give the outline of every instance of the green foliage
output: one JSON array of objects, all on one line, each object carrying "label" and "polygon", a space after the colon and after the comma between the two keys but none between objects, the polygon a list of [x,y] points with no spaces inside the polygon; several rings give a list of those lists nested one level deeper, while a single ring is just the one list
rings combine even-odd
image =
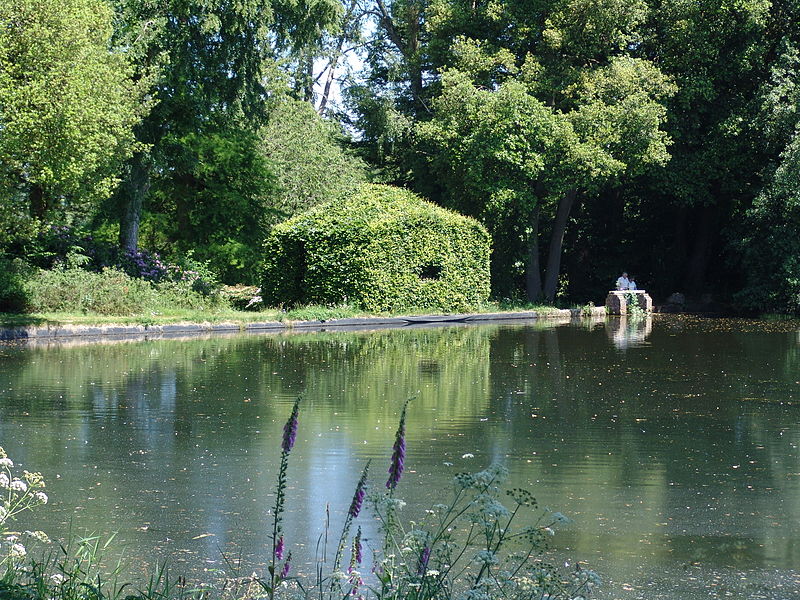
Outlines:
[{"label": "green foliage", "polygon": [[284,312],[280,315],[280,319],[284,321],[326,321],[332,319],[337,319],[364,316],[364,311],[350,305],[340,304],[342,305],[320,306],[297,306]]},{"label": "green foliage", "polygon": [[787,232],[800,230],[800,131],[780,156],[780,162],[764,191],[758,196],[747,214],[748,227],[740,243],[746,275],[745,286],[735,297],[743,307],[755,312],[778,311],[800,314],[800,239],[795,235],[788,235]]},{"label": "green foliage", "polygon": [[259,150],[257,136],[245,129],[222,129],[165,136],[161,143],[172,155],[173,168],[155,178],[151,210],[172,217],[164,220],[166,228],[162,233],[169,241],[164,248],[169,256],[180,257],[192,251],[199,262],[207,262],[225,283],[253,282],[256,276],[257,250],[272,211],[268,199],[274,187],[273,176],[266,158]]},{"label": "green foliage", "polygon": [[293,305],[305,303],[333,304],[354,303],[367,310],[376,312],[397,310],[410,306],[447,311],[466,310],[486,300],[489,292],[488,269],[489,236],[477,222],[437,207],[402,189],[376,185],[365,185],[345,200],[322,205],[276,226],[265,244],[265,272],[262,288],[265,303]]},{"label": "green foliage", "polygon": [[[433,102],[433,118],[416,126],[418,149],[427,157],[431,172],[437,174],[445,204],[481,220],[490,230],[499,250],[492,259],[495,290],[509,293],[509,284],[496,285],[531,254],[538,254],[538,214],[572,189],[589,195],[614,178],[635,174],[647,166],[666,162],[668,139],[660,127],[666,116],[660,100],[675,88],[650,62],[616,56],[599,68],[579,70],[574,83],[565,90],[563,105],[554,107],[538,97],[540,80],[529,80],[525,68],[519,77],[505,77],[502,84],[490,89],[477,85],[467,73],[449,69],[442,74],[442,92]],[[472,61],[478,61],[481,50],[474,45],[462,44],[461,58],[468,49]]]},{"label": "green foliage", "polygon": [[84,313],[112,316],[124,316],[138,314],[158,313],[166,308],[211,309],[221,305],[222,301],[215,295],[205,296],[192,290],[191,283],[167,281],[157,284],[131,277],[119,270],[108,268],[99,273],[87,271],[74,267],[49,270],[41,270],[25,282],[28,308],[33,312],[61,312]]},{"label": "green foliage", "polygon": [[23,266],[20,261],[6,258],[0,258],[0,312],[22,312],[27,306],[27,295],[24,284]]},{"label": "green foliage", "polygon": [[275,175],[276,190],[270,195],[270,208],[273,215],[284,219],[323,202],[338,198],[354,190],[357,185],[364,182],[366,165],[342,148],[344,139],[340,129],[337,125],[320,117],[308,103],[287,99],[276,104],[271,112],[267,123],[260,132],[260,148]]},{"label": "green foliage", "polygon": [[120,165],[132,152],[134,141],[132,129],[147,106],[142,101],[142,91],[132,81],[132,67],[124,53],[108,51],[112,33],[112,12],[102,0],[0,0],[0,137],[0,204],[5,212],[20,212],[8,202],[16,196],[27,199],[36,215],[44,218],[49,211],[89,210],[96,201],[108,197],[116,184]]},{"label": "green foliage", "polygon": [[800,314],[800,238],[786,233],[800,229],[800,87],[797,82],[800,71],[800,39],[793,43],[786,41],[781,45],[781,53],[759,95],[760,103],[758,117],[754,124],[764,140],[777,156],[765,169],[764,186],[744,215],[743,227],[737,227],[734,246],[741,256],[745,274],[743,287],[734,297],[743,307],[756,313],[775,311]]},{"label": "green foliage", "polygon": [[417,130],[422,150],[426,150],[434,172],[438,172],[450,205],[489,223],[500,219],[511,210],[507,204],[514,203],[533,208],[537,202],[536,182],[541,178],[552,178],[554,174],[551,168],[569,152],[571,145],[577,143],[571,126],[551,109],[529,94],[524,85],[514,81],[507,82],[496,91],[477,88],[466,74],[450,70],[443,76],[443,92],[434,102],[434,119],[419,125]]},{"label": "green foliage", "polygon": [[[131,250],[138,245],[138,222],[147,206],[146,199],[154,176],[166,175],[168,180],[161,190],[161,201],[177,188],[175,212],[167,213],[178,223],[185,215],[179,204],[192,205],[198,192],[214,190],[221,212],[243,214],[259,225],[264,211],[252,215],[235,211],[258,197],[271,178],[250,163],[238,174],[227,168],[234,165],[227,151],[235,147],[244,150],[242,161],[252,163],[255,144],[247,140],[265,124],[273,99],[287,93],[285,78],[278,69],[278,58],[290,59],[296,49],[307,46],[338,18],[337,4],[331,0],[321,0],[310,5],[276,0],[239,0],[235,2],[210,2],[206,0],[114,0],[118,19],[116,42],[135,59],[138,77],[145,81],[157,103],[137,131],[137,140],[150,145],[150,153],[137,156],[128,164],[126,184],[119,196],[115,211],[121,220],[120,241]],[[193,243],[209,245],[207,257],[217,264],[226,280],[236,284],[235,279],[252,274],[252,245],[237,232],[223,231],[206,240],[213,233],[207,229]],[[204,225],[215,219],[207,213],[218,210],[201,197]],[[228,163],[217,169],[212,164],[216,159]],[[203,158],[210,161],[207,166],[196,164]]]}]

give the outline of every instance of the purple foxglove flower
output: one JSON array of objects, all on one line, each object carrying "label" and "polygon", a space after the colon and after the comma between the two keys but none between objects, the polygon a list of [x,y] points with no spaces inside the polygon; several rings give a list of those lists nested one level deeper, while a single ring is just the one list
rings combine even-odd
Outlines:
[{"label": "purple foxglove flower", "polygon": [[288,454],[291,451],[296,439],[298,423],[299,399],[295,401],[292,412],[284,427],[283,432],[282,451]]},{"label": "purple foxglove flower", "polygon": [[370,462],[368,461],[362,473],[362,475],[357,485],[350,507],[347,514],[353,519],[357,518],[362,507],[365,496],[366,484]]},{"label": "purple foxglove flower", "polygon": [[388,489],[393,490],[395,489],[404,469],[405,452],[406,448],[405,441],[405,428],[406,410],[408,402],[405,403],[403,409],[393,448],[393,453],[391,459],[391,463],[388,471],[389,475],[386,485]]},{"label": "purple foxglove flower", "polygon": [[292,556],[290,551],[281,571],[280,576],[281,579],[285,579],[287,577],[291,567],[291,562]]},{"label": "purple foxglove flower", "polygon": [[422,551],[420,555],[418,567],[418,574],[421,575],[425,573],[429,560],[431,551],[430,547],[426,546]]},{"label": "purple foxglove flower", "polygon": [[284,546],[284,539],[282,535],[279,539],[275,548],[275,555],[278,560],[280,560],[283,558]]}]

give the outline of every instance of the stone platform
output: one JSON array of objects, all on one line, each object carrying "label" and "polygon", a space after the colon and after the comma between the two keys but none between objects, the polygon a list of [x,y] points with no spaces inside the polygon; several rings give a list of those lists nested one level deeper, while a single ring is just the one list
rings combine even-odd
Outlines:
[{"label": "stone platform", "polygon": [[645,312],[652,312],[653,308],[653,303],[651,297],[643,290],[637,290],[619,291],[613,290],[608,293],[605,304],[608,314],[615,315],[627,315],[629,303],[633,304],[635,302],[640,309]]}]

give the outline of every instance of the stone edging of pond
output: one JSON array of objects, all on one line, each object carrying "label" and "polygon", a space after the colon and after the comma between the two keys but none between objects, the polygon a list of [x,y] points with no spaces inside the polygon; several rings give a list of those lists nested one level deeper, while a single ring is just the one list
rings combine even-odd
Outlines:
[{"label": "stone edging of pond", "polygon": [[90,326],[72,325],[25,326],[0,328],[0,341],[18,341],[35,340],[48,341],[75,338],[151,337],[219,333],[252,332],[275,332],[402,327],[424,325],[438,325],[547,319],[571,319],[583,317],[606,317],[605,307],[593,307],[589,313],[586,309],[556,309],[543,313],[535,311],[406,316],[394,317],[368,317],[286,322],[275,321],[242,323],[231,322],[215,323],[181,323],[157,325],[94,325]]}]

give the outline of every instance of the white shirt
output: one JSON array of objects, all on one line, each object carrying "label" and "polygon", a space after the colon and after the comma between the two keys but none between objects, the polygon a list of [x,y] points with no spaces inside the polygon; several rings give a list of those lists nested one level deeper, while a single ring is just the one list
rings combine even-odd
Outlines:
[{"label": "white shirt", "polygon": [[634,280],[630,280],[629,282],[628,289],[631,290],[636,290],[637,288],[636,284]]},{"label": "white shirt", "polygon": [[623,276],[622,276],[618,278],[616,282],[616,286],[617,290],[625,290],[629,289],[630,283],[630,282],[627,277]]}]

